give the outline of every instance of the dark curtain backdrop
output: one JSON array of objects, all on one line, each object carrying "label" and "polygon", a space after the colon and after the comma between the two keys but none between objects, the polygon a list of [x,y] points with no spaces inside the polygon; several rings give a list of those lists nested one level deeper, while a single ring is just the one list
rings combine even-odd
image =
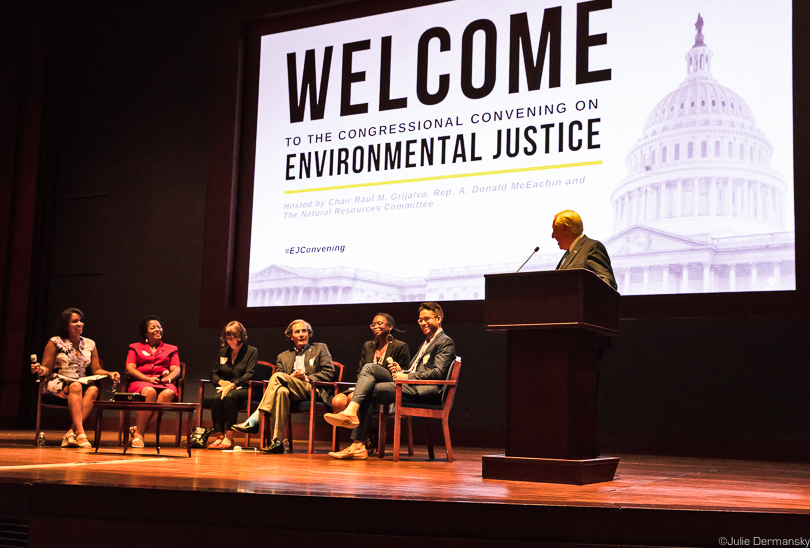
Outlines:
[{"label": "dark curtain backdrop", "polygon": [[17,424],[21,410],[30,408],[31,384],[26,373],[28,358],[26,339],[35,320],[29,305],[31,282],[38,272],[43,258],[38,245],[42,241],[40,200],[44,194],[39,184],[42,137],[43,95],[47,62],[48,24],[47,10],[44,1],[6,2],[0,5],[0,32],[2,36],[0,62],[0,187],[0,309],[0,426],[13,426]]}]

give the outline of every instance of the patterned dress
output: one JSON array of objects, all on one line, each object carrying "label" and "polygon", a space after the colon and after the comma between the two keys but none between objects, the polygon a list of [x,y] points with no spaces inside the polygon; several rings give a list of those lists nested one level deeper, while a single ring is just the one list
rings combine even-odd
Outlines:
[{"label": "patterned dress", "polygon": [[49,340],[55,344],[57,351],[54,361],[53,370],[46,381],[46,390],[59,398],[67,398],[67,394],[64,389],[66,384],[64,380],[56,377],[55,373],[73,379],[77,379],[85,376],[85,372],[91,361],[92,353],[96,346],[92,339],[80,337],[78,351],[70,340],[55,336]]}]

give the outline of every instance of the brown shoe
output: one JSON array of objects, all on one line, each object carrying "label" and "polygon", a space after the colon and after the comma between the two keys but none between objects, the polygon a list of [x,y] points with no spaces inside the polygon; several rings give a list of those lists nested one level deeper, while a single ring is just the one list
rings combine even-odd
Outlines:
[{"label": "brown shoe", "polygon": [[359,426],[359,419],[357,416],[347,415],[343,413],[328,413],[323,416],[330,425],[352,429]]},{"label": "brown shoe", "polygon": [[363,446],[355,450],[351,445],[343,450],[339,452],[329,452],[328,455],[333,458],[340,460],[364,460],[368,458],[368,453],[365,447]]}]

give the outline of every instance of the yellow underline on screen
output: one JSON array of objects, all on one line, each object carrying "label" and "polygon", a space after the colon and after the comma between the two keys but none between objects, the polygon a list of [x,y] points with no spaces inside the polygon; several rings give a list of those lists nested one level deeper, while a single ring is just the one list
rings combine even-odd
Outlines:
[{"label": "yellow underline on screen", "polygon": [[581,162],[522,168],[455,174],[437,176],[364,183],[313,188],[293,190],[287,190],[284,194],[292,194],[358,188],[408,183],[460,178],[524,172],[588,166],[602,164],[601,160]]}]

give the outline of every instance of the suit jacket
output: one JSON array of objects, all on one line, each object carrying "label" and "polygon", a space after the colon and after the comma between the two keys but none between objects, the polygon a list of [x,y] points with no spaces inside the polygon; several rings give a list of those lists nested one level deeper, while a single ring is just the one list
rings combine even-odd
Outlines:
[{"label": "suit jacket", "polygon": [[583,235],[575,245],[571,252],[563,256],[555,269],[566,269],[583,268],[591,271],[595,273],[604,281],[617,290],[617,285],[608,254],[606,248],[601,242],[589,238]]},{"label": "suit jacket", "polygon": [[[387,367],[387,358],[391,357],[394,362],[398,363],[400,367],[407,368],[411,360],[409,349],[405,342],[394,339],[389,342],[383,361],[383,365]],[[358,376],[365,364],[373,362],[376,348],[376,341],[372,340],[364,343],[359,362],[359,366],[357,372]]]},{"label": "suit jacket", "polygon": [[[446,380],[451,366],[455,362],[456,356],[454,341],[442,330],[434,338],[419,361],[414,371],[408,374],[408,379],[431,380]],[[443,388],[438,386],[425,386],[417,385],[403,388],[415,388],[416,394],[421,399],[437,400]]]},{"label": "suit jacket", "polygon": [[[305,373],[310,381],[332,381],[334,376],[334,367],[330,353],[327,346],[322,343],[310,343],[305,352]],[[294,371],[295,355],[295,348],[290,349],[281,353],[277,356],[276,369],[277,373],[281,372],[290,374]],[[331,401],[332,389],[326,388],[318,388],[317,392],[322,401],[329,403]]]}]

